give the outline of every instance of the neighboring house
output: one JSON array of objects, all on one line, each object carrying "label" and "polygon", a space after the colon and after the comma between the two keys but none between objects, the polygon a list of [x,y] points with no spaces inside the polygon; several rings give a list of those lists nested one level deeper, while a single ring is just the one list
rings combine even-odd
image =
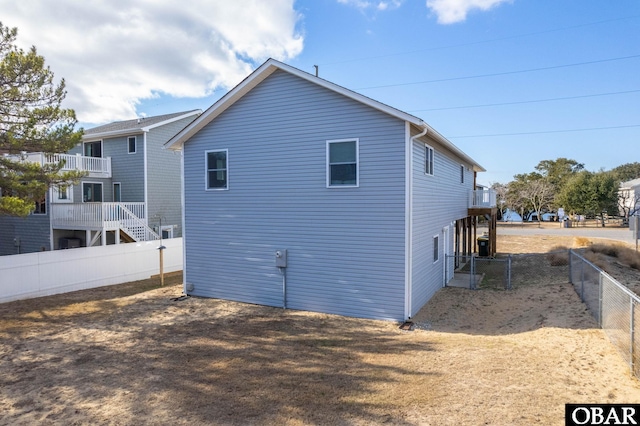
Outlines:
[{"label": "neighboring house", "polygon": [[287,65],[270,59],[168,142],[169,149],[183,149],[185,267],[184,276],[186,294],[359,317],[402,321],[414,315],[453,274],[454,258],[444,256],[471,251],[472,215],[497,211],[480,207],[471,214],[470,204],[484,196],[474,197],[475,173],[485,169],[418,118]]},{"label": "neighboring house", "polygon": [[627,220],[629,216],[636,215],[640,207],[640,178],[620,183],[618,194],[619,198],[620,215]]},{"label": "neighboring house", "polygon": [[66,187],[52,187],[42,203],[37,203],[35,211],[26,218],[0,216],[0,255],[89,246],[158,239],[161,233],[164,238],[178,237],[182,235],[181,182],[181,159],[179,154],[164,148],[165,143],[199,115],[201,111],[196,110],[111,123],[85,130],[82,143],[67,153],[49,156],[42,153],[25,153],[20,156],[23,160],[44,163],[65,160],[64,170],[81,170],[87,173],[78,184]]}]

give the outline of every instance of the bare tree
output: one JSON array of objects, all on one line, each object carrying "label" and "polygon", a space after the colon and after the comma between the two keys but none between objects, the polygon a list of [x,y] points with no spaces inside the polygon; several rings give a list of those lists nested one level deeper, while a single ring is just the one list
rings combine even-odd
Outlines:
[{"label": "bare tree", "polygon": [[520,188],[519,193],[520,198],[527,201],[533,208],[537,215],[538,224],[540,227],[541,215],[543,209],[549,209],[554,199],[554,186],[544,179],[531,180],[527,185]]},{"label": "bare tree", "polygon": [[628,221],[629,217],[633,215],[640,210],[640,192],[636,192],[634,188],[620,188],[618,192],[618,205],[620,214]]}]

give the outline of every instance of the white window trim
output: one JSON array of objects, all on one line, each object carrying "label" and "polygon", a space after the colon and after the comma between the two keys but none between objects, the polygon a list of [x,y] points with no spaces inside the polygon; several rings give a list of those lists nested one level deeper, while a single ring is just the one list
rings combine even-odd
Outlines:
[{"label": "white window trim", "polygon": [[[326,188],[358,188],[360,183],[359,176],[360,172],[359,149],[359,138],[349,138],[345,139],[326,140]],[[356,146],[356,183],[352,185],[331,185],[330,178],[330,152],[329,148],[331,143],[340,143],[343,142],[355,142]]]},{"label": "white window trim", "polygon": [[88,144],[92,144],[98,142],[100,143],[100,147],[101,157],[92,157],[95,158],[104,158],[104,144],[102,139],[98,140],[90,141],[84,141],[82,147],[82,155],[85,156],[86,156],[85,145]]},{"label": "white window trim", "polygon": [[[34,203],[34,210],[30,213],[33,215],[40,216],[44,216],[49,214],[50,205],[47,205],[47,196],[45,193],[45,195],[43,198],[43,203],[37,202]],[[44,213],[38,212],[36,211],[35,206],[37,204],[43,205],[42,204],[44,203],[45,208],[45,212]]]},{"label": "white window trim", "polygon": [[[230,176],[229,165],[229,156],[228,149],[218,149],[214,150],[209,150],[205,151],[204,160],[204,172],[205,170],[204,181],[205,191],[224,191],[229,190],[230,184],[229,180]],[[208,185],[209,184],[208,179],[208,154],[213,152],[225,152],[226,156],[226,186],[223,188],[209,188]]]},{"label": "white window trim", "polygon": [[62,203],[73,203],[73,185],[68,185],[66,186],[67,190],[67,198],[65,199],[60,199],[59,196],[59,187],[55,185],[53,186],[52,187],[52,193],[51,202],[55,204]]},{"label": "white window trim", "polygon": [[437,246],[436,244],[433,245],[434,249],[433,258],[434,256],[433,262],[434,264],[439,262],[441,256],[440,255],[440,249],[439,236],[437,233],[433,238],[433,243],[437,242]]},{"label": "white window trim", "polygon": [[[136,154],[137,152],[137,136],[133,135],[135,136],[128,136],[127,139],[127,150],[128,154]],[[134,138],[134,151],[130,151],[130,139]]]},{"label": "white window trim", "polygon": [[173,238],[173,229],[174,229],[173,225],[164,225],[160,227],[159,232],[160,236],[162,236],[162,232],[164,231],[168,231],[168,237],[165,239],[169,239]]},{"label": "white window trim", "polygon": [[[425,149],[424,151],[425,157],[424,162],[424,166],[423,171],[426,176],[434,176],[435,172],[435,149],[429,145],[428,144],[424,144]],[[428,152],[431,151],[431,169],[430,174],[427,170],[428,160]]]},{"label": "white window trim", "polygon": [[[84,201],[84,184],[100,184],[101,186],[101,202],[104,202],[104,182],[94,181],[82,181],[81,186],[81,195],[82,201],[83,203],[88,202],[88,201]],[[90,201],[91,202],[96,202],[94,201]]]},{"label": "white window trim", "polygon": [[466,169],[465,165],[461,164],[460,167],[460,183],[463,184],[465,183],[465,179]]},{"label": "white window trim", "polygon": [[[114,202],[122,202],[122,186],[121,182],[113,182],[112,185],[112,198]],[[120,200],[118,201],[115,200],[115,195],[116,193],[115,188],[117,184],[120,188]]]}]

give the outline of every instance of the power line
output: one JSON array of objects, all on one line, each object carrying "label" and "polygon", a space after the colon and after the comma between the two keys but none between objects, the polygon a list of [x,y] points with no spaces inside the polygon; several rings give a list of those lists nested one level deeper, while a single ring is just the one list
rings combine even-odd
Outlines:
[{"label": "power line", "polygon": [[545,131],[527,132],[509,133],[493,134],[475,135],[453,136],[447,136],[448,139],[477,138],[484,137],[512,136],[529,135],[541,134],[562,133],[575,132],[590,131],[601,130],[618,129],[627,128],[640,127],[640,124],[634,124],[632,125],[615,126],[605,127],[589,128],[573,129],[555,130]]},{"label": "power line", "polygon": [[547,70],[580,66],[622,60],[631,59],[640,57],[640,55],[632,55],[630,56],[604,59],[577,63],[567,64],[545,67],[534,68],[521,70],[510,71],[494,73],[457,77],[429,80],[415,82],[391,84],[385,85],[367,87],[355,89],[356,90],[364,90],[413,85],[450,81],[481,78],[487,77],[507,75]]},{"label": "power line", "polygon": [[322,65],[333,65],[375,59],[406,55],[439,50],[483,44],[525,37],[550,33],[579,28],[595,25],[623,20],[638,18],[640,15],[634,15],[632,16],[624,17],[592,22],[571,26],[520,34],[497,38],[477,41],[441,46],[420,49],[383,55],[355,58],[339,61],[330,62],[319,64]]},{"label": "power line", "polygon": [[578,99],[585,98],[607,96],[640,92],[640,89],[635,90],[613,92],[572,96],[566,97],[550,98],[533,100],[519,101],[473,105],[459,106],[435,108],[415,110],[411,110],[406,112],[413,112],[436,111],[459,109],[463,109],[487,107],[511,105],[524,104],[548,102],[554,101]]}]

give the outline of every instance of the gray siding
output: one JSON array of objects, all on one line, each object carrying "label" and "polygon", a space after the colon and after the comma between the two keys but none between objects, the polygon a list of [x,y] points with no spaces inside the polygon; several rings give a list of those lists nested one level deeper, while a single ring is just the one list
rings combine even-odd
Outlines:
[{"label": "gray siding", "polygon": [[[10,255],[22,253],[31,253],[51,249],[50,232],[49,206],[47,200],[47,214],[32,214],[24,218],[8,216],[0,216],[0,255]],[[15,238],[19,238],[19,247],[14,242]]]},{"label": "gray siding", "polygon": [[[108,183],[105,183],[105,201],[113,202],[113,189],[112,184],[115,182],[121,182],[121,202],[144,202],[144,134],[133,134],[122,137],[106,139],[103,140],[103,157],[111,157],[112,177]],[[136,136],[137,140],[137,146],[136,153],[128,154],[128,136]],[[108,200],[106,197],[107,192],[110,194]]]},{"label": "gray siding", "polygon": [[[473,172],[469,165],[465,165],[465,183],[461,183],[460,166],[464,163],[429,137],[423,137],[418,141],[413,142],[413,218],[412,259],[412,281],[411,314],[414,315],[433,295],[443,285],[445,256],[443,251],[445,246],[443,229],[449,225],[449,248],[453,247],[455,228],[452,224],[455,220],[467,217],[469,192],[473,186]],[[434,149],[434,175],[425,175],[425,143]],[[437,234],[439,238],[439,260],[434,262],[433,239]]]},{"label": "gray siding", "polygon": [[182,210],[181,187],[181,156],[180,152],[164,149],[164,144],[193,120],[194,116],[190,117],[150,130],[147,136],[147,155],[148,169],[147,173],[148,185],[148,200],[149,222],[150,226],[155,227],[159,225],[159,217],[162,217],[162,226],[169,225],[173,226],[174,237],[182,237]]},{"label": "gray siding", "polygon": [[[371,318],[400,320],[404,318],[405,264],[405,127],[404,122],[284,72],[278,71],[265,80],[187,142],[184,147],[186,213],[185,218],[186,280],[196,288],[189,294],[282,306],[283,277],[275,264],[275,249],[288,249],[287,288],[287,306],[291,308]],[[360,163],[360,188],[326,188],[326,140],[359,137]],[[229,191],[205,191],[205,150],[228,149]]]}]

